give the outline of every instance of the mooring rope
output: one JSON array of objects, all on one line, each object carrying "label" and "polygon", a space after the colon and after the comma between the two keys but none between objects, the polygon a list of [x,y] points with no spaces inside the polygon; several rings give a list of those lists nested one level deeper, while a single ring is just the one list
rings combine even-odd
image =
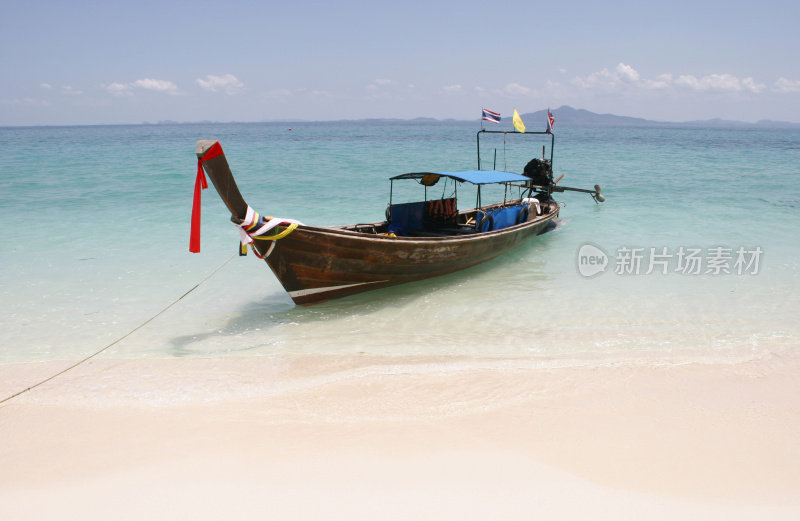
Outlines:
[{"label": "mooring rope", "polygon": [[233,259],[236,255],[235,253],[189,290],[155,314],[122,336],[95,352],[76,362],[70,366],[48,377],[41,381],[5,398],[0,401],[1,405],[52,380],[83,364],[112,347],[142,328],[164,313],[212,277]]}]

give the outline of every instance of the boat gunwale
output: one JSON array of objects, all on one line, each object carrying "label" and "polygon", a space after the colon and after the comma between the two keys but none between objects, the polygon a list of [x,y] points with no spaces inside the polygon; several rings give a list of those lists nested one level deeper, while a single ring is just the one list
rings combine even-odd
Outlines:
[{"label": "boat gunwale", "polygon": [[500,229],[483,232],[436,236],[391,236],[384,234],[363,232],[346,229],[347,226],[378,226],[386,224],[386,221],[353,225],[329,226],[321,226],[299,225],[295,231],[303,231],[322,234],[343,235],[353,239],[372,241],[378,241],[401,242],[405,244],[417,242],[423,243],[459,241],[479,241],[487,238],[509,233],[514,233],[543,222],[556,218],[560,210],[558,203],[554,202],[551,211],[542,214],[531,220]]}]

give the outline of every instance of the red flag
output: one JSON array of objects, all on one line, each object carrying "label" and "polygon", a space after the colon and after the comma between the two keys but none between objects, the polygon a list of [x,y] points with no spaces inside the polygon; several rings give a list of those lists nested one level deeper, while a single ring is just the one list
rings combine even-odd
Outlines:
[{"label": "red flag", "polygon": [[189,251],[193,253],[200,253],[201,209],[201,190],[208,188],[202,164],[205,161],[223,154],[221,145],[217,142],[209,148],[202,158],[198,158],[198,165],[193,197],[193,202],[191,219],[190,242]]}]

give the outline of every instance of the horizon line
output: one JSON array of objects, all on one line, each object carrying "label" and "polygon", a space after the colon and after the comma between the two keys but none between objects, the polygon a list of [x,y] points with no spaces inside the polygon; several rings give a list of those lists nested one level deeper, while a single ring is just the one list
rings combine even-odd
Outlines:
[{"label": "horizon line", "polygon": [[[470,119],[446,118],[437,118],[426,116],[418,116],[409,118],[389,117],[378,117],[321,119],[284,118],[246,121],[238,120],[221,121],[216,120],[179,121],[168,119],[153,122],[148,121],[117,123],[43,124],[0,125],[0,128],[38,128],[71,127],[128,126],[137,126],[223,124],[257,124],[298,123],[338,123],[379,121],[412,122],[416,121],[470,123],[483,121],[481,117]],[[609,113],[600,114],[584,109],[578,109],[565,104],[556,109],[551,110],[558,119],[557,111],[567,110],[576,113],[581,113],[609,120],[605,125],[614,126],[610,120],[627,120],[627,126],[648,126],[652,125],[671,126],[685,125],[690,126],[701,126],[705,124],[728,127],[732,126],[757,127],[761,126],[800,127],[800,122],[763,119],[754,122],[737,120],[730,120],[717,117],[702,120],[678,121],[653,120],[635,116],[626,116]],[[522,113],[523,118],[547,111],[549,109],[542,109],[537,111]],[[601,122],[581,122],[579,126],[591,126]],[[504,120],[511,121],[507,116]]]}]

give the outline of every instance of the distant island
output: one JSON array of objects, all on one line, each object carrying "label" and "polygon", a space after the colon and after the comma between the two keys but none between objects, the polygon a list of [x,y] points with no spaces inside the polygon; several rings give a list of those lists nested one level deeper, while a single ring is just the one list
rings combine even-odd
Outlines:
[{"label": "distant island", "polygon": [[[768,120],[762,120],[754,123],[721,119],[719,118],[679,122],[669,122],[609,114],[600,114],[584,109],[577,109],[567,105],[551,110],[556,120],[556,129],[566,127],[653,127],[676,128],[726,128],[757,129],[761,128],[782,129],[800,129],[800,123]],[[457,123],[474,124],[475,120],[439,119],[429,117],[403,118],[371,118],[317,121],[285,118],[250,123],[290,124],[295,123],[377,123],[422,124]],[[547,114],[547,109],[520,115],[530,130],[543,130]],[[214,121],[180,122],[169,120],[163,120],[155,124],[162,125],[191,124],[210,124],[243,123],[234,121]],[[496,127],[490,123],[486,123],[485,128],[513,128],[510,115],[503,115],[500,125]],[[141,122],[145,125],[154,123]]]},{"label": "distant island", "polygon": [[[766,120],[762,120],[755,123],[728,120],[724,120],[719,118],[681,122],[668,122],[649,120],[641,118],[622,116],[611,114],[599,114],[583,109],[578,109],[565,105],[551,111],[556,119],[556,125],[582,126],[637,127],[691,127],[714,128],[779,128],[800,129],[800,123]],[[537,112],[521,114],[522,121],[546,121],[547,110],[542,110]]]}]

